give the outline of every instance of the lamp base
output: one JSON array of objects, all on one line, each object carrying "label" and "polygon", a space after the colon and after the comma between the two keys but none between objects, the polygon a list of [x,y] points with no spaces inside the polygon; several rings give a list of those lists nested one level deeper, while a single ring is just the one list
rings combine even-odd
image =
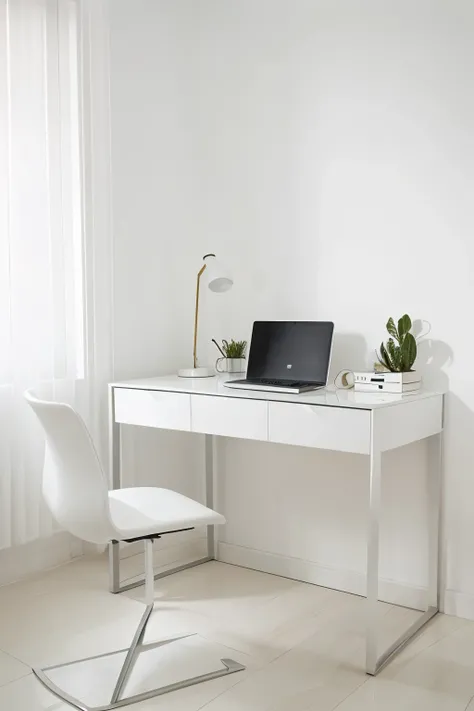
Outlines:
[{"label": "lamp base", "polygon": [[197,368],[193,368],[181,369],[177,372],[179,377],[188,378],[202,378],[215,377],[215,373],[213,369],[204,367],[199,367]]}]

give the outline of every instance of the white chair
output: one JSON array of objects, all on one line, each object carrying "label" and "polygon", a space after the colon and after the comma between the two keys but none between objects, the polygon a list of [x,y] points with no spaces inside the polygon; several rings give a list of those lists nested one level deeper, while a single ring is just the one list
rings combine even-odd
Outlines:
[{"label": "white chair", "polygon": [[[92,708],[56,686],[46,673],[65,664],[33,670],[38,679],[57,696],[82,711],[107,711],[218,677],[243,670],[245,667],[230,659],[221,659],[225,668],[126,698],[121,697],[126,683],[141,650],[146,627],[154,605],[153,541],[164,535],[203,526],[225,523],[224,516],[178,493],[167,489],[143,487],[109,491],[104,473],[90,435],[82,419],[70,405],[38,399],[33,391],[27,391],[24,396],[41,423],[46,436],[45,462],[43,476],[43,494],[50,511],[61,527],[80,539],[97,544],[107,544],[113,541],[132,541],[143,540],[145,544],[145,594],[146,608],[129,648],[119,675],[109,704]],[[89,657],[69,664],[79,663],[97,657]]]}]

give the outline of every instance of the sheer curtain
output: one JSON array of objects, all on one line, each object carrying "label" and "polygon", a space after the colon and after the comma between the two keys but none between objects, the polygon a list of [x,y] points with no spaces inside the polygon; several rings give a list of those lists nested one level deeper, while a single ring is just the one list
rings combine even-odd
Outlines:
[{"label": "sheer curtain", "polygon": [[[102,7],[101,2],[73,0],[0,0],[0,439],[0,550],[53,535],[55,528],[41,497],[42,436],[22,397],[23,389],[45,382],[52,383],[53,394],[77,405],[88,421],[99,442],[103,433],[105,385],[111,368],[110,289],[111,248],[108,204],[107,171],[100,167],[108,159],[106,135],[95,135],[97,120],[104,131],[108,121],[92,113],[93,93],[106,78],[105,53],[103,44],[97,58],[97,79],[91,80],[96,50],[92,31],[94,16]],[[101,85],[98,107],[107,110],[107,87]],[[97,161],[95,141],[100,140],[105,147]]]}]

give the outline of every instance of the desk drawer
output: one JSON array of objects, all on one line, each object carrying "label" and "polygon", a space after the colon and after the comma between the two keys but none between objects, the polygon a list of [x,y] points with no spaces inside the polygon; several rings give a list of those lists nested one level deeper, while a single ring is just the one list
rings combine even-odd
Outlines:
[{"label": "desk drawer", "polygon": [[240,438],[260,440],[267,440],[268,436],[267,419],[267,403],[263,401],[255,401],[238,398],[215,397],[191,395],[192,431],[197,432]]},{"label": "desk drawer", "polygon": [[183,393],[175,393],[145,390],[121,388],[115,388],[115,420],[120,423],[176,430],[190,431],[191,416],[190,395]]},{"label": "desk drawer", "polygon": [[369,411],[286,403],[270,402],[269,407],[269,441],[304,446],[347,452],[370,454],[370,415]]}]

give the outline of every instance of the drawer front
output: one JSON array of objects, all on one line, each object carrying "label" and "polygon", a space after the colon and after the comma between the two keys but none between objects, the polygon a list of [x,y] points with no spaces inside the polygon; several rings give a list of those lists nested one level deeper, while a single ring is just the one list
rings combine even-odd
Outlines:
[{"label": "drawer front", "polygon": [[191,395],[192,431],[195,432],[240,438],[260,440],[267,440],[268,436],[268,407],[266,401],[255,401],[238,398],[215,397],[196,395]]},{"label": "drawer front", "polygon": [[190,395],[183,393],[175,393],[145,390],[121,388],[115,388],[115,420],[119,423],[146,426],[174,430],[190,431],[191,418]]},{"label": "drawer front", "polygon": [[347,452],[370,454],[370,412],[360,410],[285,403],[269,403],[269,440],[274,442]]}]

